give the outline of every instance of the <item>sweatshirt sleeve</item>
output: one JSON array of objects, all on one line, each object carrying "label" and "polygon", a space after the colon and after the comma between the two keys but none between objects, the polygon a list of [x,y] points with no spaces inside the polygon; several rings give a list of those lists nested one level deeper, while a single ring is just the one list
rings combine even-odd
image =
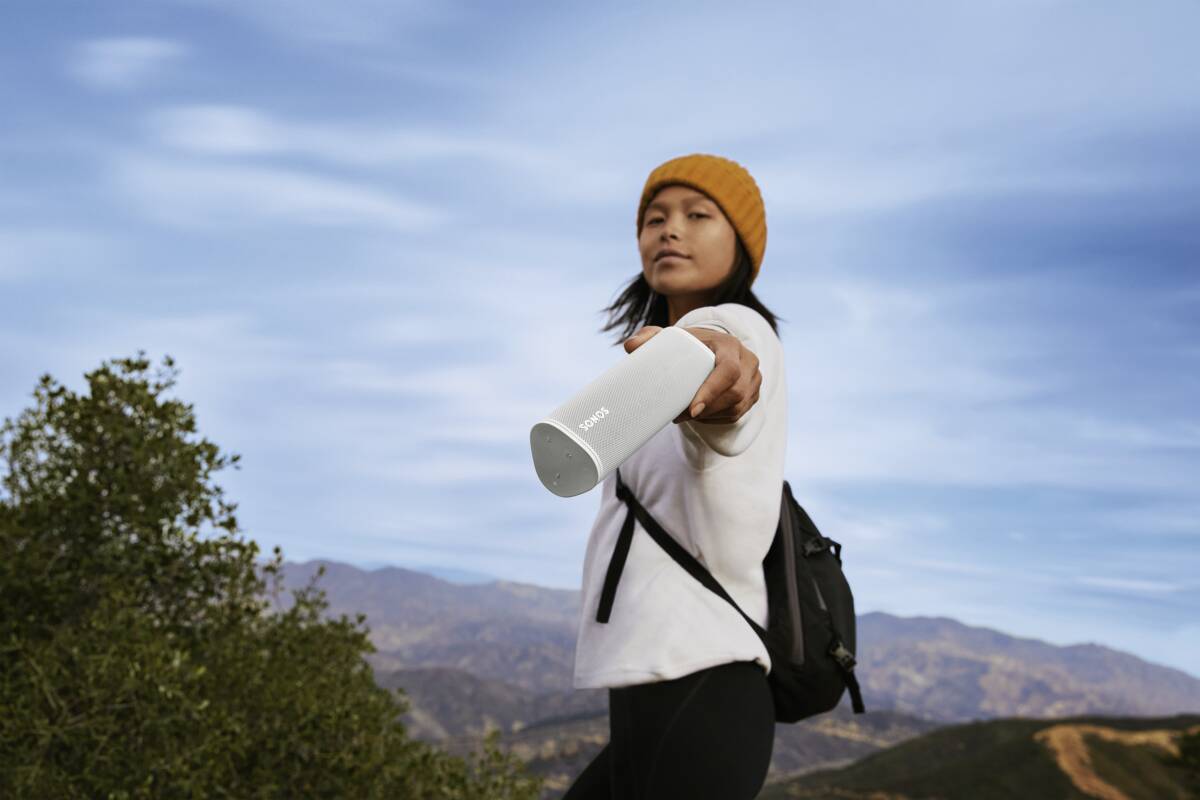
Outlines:
[{"label": "sweatshirt sleeve", "polygon": [[777,385],[776,374],[783,366],[782,346],[775,332],[762,315],[747,306],[737,303],[725,303],[720,305],[697,308],[686,314],[675,323],[675,327],[702,327],[733,335],[760,359],[759,368],[762,378],[758,401],[739,419],[733,423],[719,424],[687,421],[680,423],[683,434],[694,441],[698,441],[722,456],[733,457],[740,455],[753,443],[763,426],[767,411],[768,400],[772,397]]}]

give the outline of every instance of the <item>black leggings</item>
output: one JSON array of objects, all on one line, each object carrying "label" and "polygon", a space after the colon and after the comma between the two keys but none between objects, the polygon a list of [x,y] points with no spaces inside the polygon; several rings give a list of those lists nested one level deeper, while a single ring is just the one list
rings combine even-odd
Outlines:
[{"label": "black leggings", "polygon": [[773,750],[775,726],[773,700],[764,669],[754,661],[739,661],[715,666],[670,680],[609,689],[610,741],[579,775],[561,800],[657,800],[677,797],[692,800],[752,800],[764,784]]}]

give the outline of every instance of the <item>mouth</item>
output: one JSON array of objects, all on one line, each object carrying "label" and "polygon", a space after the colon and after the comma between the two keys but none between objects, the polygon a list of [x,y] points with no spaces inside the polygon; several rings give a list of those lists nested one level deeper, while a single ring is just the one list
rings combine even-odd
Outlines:
[{"label": "mouth", "polygon": [[657,262],[669,258],[686,258],[688,257],[674,251],[662,251],[657,254],[654,260]]}]

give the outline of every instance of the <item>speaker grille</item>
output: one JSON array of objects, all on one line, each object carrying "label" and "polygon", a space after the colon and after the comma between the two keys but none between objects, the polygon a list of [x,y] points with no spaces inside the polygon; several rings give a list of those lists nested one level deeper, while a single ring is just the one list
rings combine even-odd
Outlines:
[{"label": "speaker grille", "polygon": [[671,421],[687,406],[711,371],[716,359],[710,349],[689,333],[674,327],[666,327],[550,414],[548,418],[559,423],[592,449],[599,461],[599,482],[603,479]]}]

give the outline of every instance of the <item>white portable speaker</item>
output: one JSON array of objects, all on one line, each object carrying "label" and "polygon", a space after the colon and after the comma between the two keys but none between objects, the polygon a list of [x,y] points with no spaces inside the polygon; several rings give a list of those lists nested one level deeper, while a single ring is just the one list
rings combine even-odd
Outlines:
[{"label": "white portable speaker", "polygon": [[551,492],[564,498],[586,493],[605,478],[684,410],[715,366],[715,355],[704,343],[683,328],[665,327],[532,427],[530,438],[533,460],[538,477]]}]

